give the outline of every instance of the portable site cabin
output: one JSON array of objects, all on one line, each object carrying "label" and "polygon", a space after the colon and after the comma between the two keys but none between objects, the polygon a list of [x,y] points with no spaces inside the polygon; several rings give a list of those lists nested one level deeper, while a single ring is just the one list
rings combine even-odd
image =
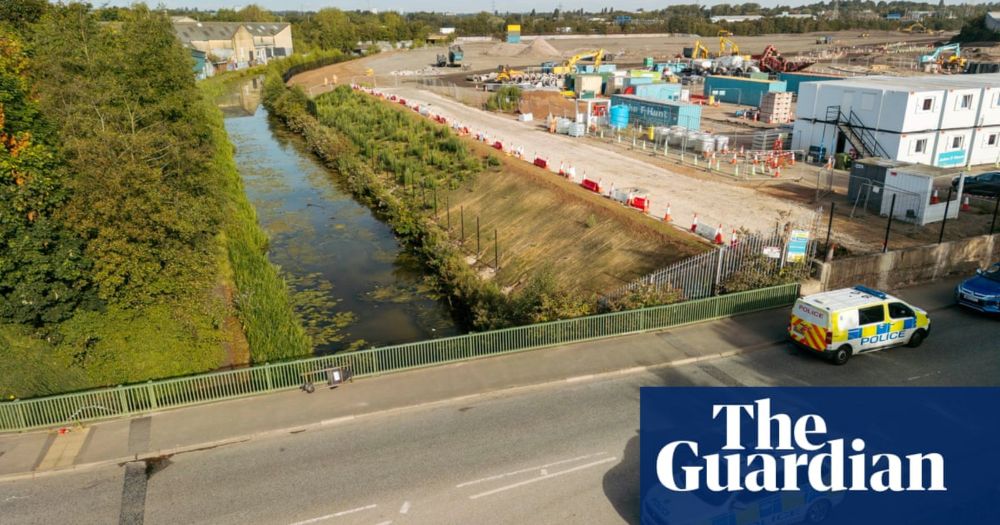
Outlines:
[{"label": "portable site cabin", "polygon": [[[892,209],[893,218],[922,226],[934,222],[942,222],[946,210],[949,219],[958,218],[964,183],[962,171],[878,158],[856,160],[852,167],[848,190],[848,198],[851,205],[887,217]],[[954,177],[960,177],[958,188],[951,196],[950,204],[946,203],[947,194],[939,194],[940,202],[932,204],[932,194],[935,187],[949,186]],[[895,195],[895,206],[892,201]]]},{"label": "portable site cabin", "polygon": [[862,156],[877,156],[889,159],[941,167],[959,167],[1000,161],[1000,74],[905,77],[861,77],[843,80],[801,83],[799,89],[792,149],[808,149],[822,146],[830,153],[856,151]]}]

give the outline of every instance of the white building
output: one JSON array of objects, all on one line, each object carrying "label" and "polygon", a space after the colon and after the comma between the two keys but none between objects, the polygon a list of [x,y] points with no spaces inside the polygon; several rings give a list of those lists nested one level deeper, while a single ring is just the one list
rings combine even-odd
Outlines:
[{"label": "white building", "polygon": [[987,29],[997,32],[1000,32],[1000,11],[993,12],[987,12],[985,19],[985,25]]},{"label": "white building", "polygon": [[862,157],[870,156],[942,167],[988,164],[1000,161],[1000,74],[906,77],[861,77],[836,81],[807,82],[800,84],[792,144],[793,149],[825,148],[827,154],[855,151]]}]

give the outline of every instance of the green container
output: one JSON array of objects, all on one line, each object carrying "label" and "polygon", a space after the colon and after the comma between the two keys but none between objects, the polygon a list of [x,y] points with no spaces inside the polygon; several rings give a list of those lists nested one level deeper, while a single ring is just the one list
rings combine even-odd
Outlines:
[{"label": "green container", "polygon": [[645,57],[643,63],[644,67],[650,68],[653,67],[654,63],[654,58],[652,57]]}]

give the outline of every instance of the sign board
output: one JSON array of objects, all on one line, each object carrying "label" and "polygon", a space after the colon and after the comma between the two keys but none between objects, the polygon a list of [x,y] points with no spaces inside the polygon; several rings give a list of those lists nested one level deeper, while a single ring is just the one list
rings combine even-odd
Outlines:
[{"label": "sign board", "polygon": [[966,154],[965,150],[957,150],[955,151],[945,152],[938,154],[938,166],[944,167],[964,165]]},{"label": "sign board", "polygon": [[786,261],[791,263],[805,261],[809,238],[809,231],[805,230],[792,230],[787,247],[787,254]]},{"label": "sign board", "polygon": [[781,255],[781,251],[780,247],[774,246],[767,246],[762,249],[762,254],[766,257],[774,259],[779,259]]}]

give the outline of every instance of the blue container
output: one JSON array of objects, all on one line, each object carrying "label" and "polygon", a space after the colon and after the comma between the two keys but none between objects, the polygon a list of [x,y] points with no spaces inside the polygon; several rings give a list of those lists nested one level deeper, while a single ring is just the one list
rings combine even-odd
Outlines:
[{"label": "blue container", "polygon": [[631,95],[613,95],[612,100],[612,112],[617,106],[627,107],[629,122],[652,126],[671,126],[678,125],[693,130],[700,129],[701,106],[681,102],[653,100]]},{"label": "blue container", "polygon": [[613,105],[610,110],[610,123],[612,127],[620,129],[628,127],[630,112],[630,108],[625,105]]},{"label": "blue container", "polygon": [[679,100],[681,91],[681,85],[669,83],[653,83],[655,84],[639,85],[635,86],[635,96],[655,100]]},{"label": "blue container", "polygon": [[709,76],[705,79],[704,88],[704,97],[714,96],[716,100],[724,102],[758,107],[764,94],[770,92],[786,92],[786,83],[782,81],[759,80],[740,77],[720,76]]}]

